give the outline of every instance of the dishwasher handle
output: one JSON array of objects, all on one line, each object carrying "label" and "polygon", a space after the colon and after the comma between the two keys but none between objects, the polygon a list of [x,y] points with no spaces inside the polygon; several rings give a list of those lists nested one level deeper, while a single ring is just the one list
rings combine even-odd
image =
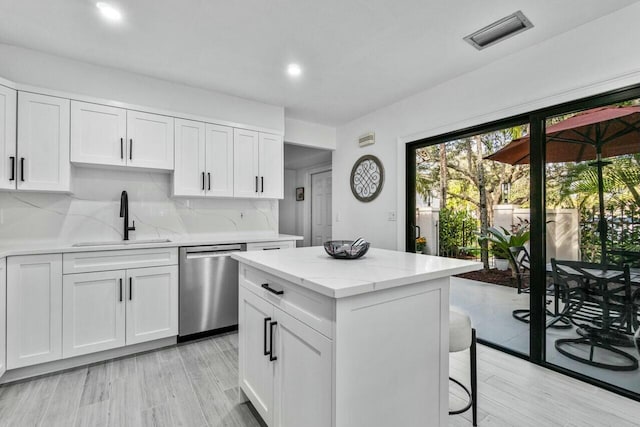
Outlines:
[{"label": "dishwasher handle", "polygon": [[188,260],[194,259],[213,258],[226,257],[235,252],[240,252],[240,250],[231,250],[227,251],[207,251],[195,252],[187,253],[185,258]]}]

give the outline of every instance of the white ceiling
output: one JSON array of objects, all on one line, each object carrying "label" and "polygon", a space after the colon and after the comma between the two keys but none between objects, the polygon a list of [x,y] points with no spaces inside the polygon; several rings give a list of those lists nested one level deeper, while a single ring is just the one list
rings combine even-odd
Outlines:
[{"label": "white ceiling", "polygon": [[285,143],[284,148],[284,165],[285,169],[300,169],[331,162],[332,158],[332,152],[329,150],[325,150],[314,148],[299,146]]},{"label": "white ceiling", "polygon": [[[0,0],[0,42],[30,48],[101,65],[109,66],[286,107],[287,116],[327,124],[337,125],[482,66],[496,59],[537,43],[635,2],[630,0],[323,0],[104,0],[120,7],[125,19],[119,26],[103,22],[92,0]],[[464,36],[516,10],[522,10],[536,27],[502,43],[480,52],[461,40]],[[302,65],[305,74],[295,82],[284,74],[287,63],[296,61]]]}]

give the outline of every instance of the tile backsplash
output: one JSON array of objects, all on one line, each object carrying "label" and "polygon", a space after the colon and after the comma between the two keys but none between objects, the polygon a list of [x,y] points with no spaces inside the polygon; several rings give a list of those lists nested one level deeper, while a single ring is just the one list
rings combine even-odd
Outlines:
[{"label": "tile backsplash", "polygon": [[0,192],[0,242],[5,243],[16,241],[35,240],[74,242],[116,240],[122,239],[123,219],[119,217],[120,197],[122,190],[128,191],[130,221],[135,220],[136,231],[130,233],[131,239],[204,237],[231,233],[263,235],[278,234],[278,200],[270,200],[183,198],[171,197],[172,175],[163,173],[74,167],[72,173],[72,194],[35,193],[23,192]]}]

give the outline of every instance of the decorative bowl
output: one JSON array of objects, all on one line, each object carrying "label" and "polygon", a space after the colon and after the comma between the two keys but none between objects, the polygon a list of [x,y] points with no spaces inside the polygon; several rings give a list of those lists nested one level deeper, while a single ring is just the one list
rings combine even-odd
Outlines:
[{"label": "decorative bowl", "polygon": [[357,245],[352,244],[356,241],[338,240],[328,241],[324,243],[324,248],[327,253],[334,258],[339,259],[356,259],[361,257],[366,254],[370,246],[370,243],[365,241]]}]

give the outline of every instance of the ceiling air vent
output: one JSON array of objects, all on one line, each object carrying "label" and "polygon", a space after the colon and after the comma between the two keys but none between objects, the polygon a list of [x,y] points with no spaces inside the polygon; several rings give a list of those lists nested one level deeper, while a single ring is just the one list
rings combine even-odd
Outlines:
[{"label": "ceiling air vent", "polygon": [[364,147],[375,143],[375,134],[374,132],[370,132],[364,135],[363,135],[358,138],[358,142],[360,147]]},{"label": "ceiling air vent", "polygon": [[495,22],[468,36],[463,39],[479,50],[481,50],[497,43],[533,27],[533,25],[524,15],[520,10]]}]

